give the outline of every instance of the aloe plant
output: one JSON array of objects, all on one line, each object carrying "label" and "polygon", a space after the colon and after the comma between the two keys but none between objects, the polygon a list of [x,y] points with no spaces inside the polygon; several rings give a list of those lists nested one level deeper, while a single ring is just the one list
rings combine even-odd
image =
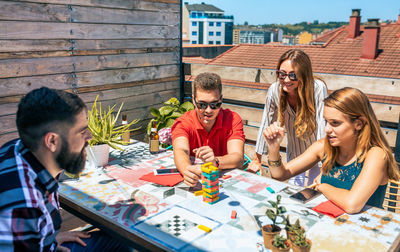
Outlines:
[{"label": "aloe plant", "polygon": [[296,230],[294,233],[295,236],[294,243],[295,244],[300,247],[310,247],[310,243],[308,242],[306,237],[305,232],[303,229],[298,229],[300,230]]},{"label": "aloe plant", "polygon": [[297,230],[302,230],[302,227],[301,227],[299,219],[296,220],[295,224],[290,224],[289,220],[289,216],[287,216],[285,220],[285,225],[286,225],[285,229],[290,232],[294,232],[293,233]]},{"label": "aloe plant", "polygon": [[[286,212],[286,208],[284,206],[280,206],[281,196],[282,195],[277,195],[277,200],[275,201],[270,200],[268,201],[269,203],[273,208],[274,209],[267,209],[266,214],[269,219],[273,222],[272,227],[272,232],[280,230],[278,229],[280,228],[276,225],[285,223],[285,218],[282,214]],[[283,218],[283,221],[281,223],[277,223],[277,217],[279,217]]]},{"label": "aloe plant", "polygon": [[147,133],[150,134],[151,126],[152,121],[156,121],[157,127],[157,131],[163,128],[167,128],[172,127],[174,121],[186,112],[194,109],[194,105],[191,102],[187,101],[181,104],[177,98],[174,97],[163,103],[165,104],[160,109],[151,108],[150,114],[154,117],[149,123],[147,127]]},{"label": "aloe plant", "polygon": [[121,138],[122,134],[126,132],[131,132],[139,129],[140,127],[132,129],[129,128],[140,120],[136,119],[127,124],[118,126],[116,124],[121,111],[123,106],[123,102],[121,105],[115,115],[115,110],[116,104],[111,107],[109,106],[107,111],[101,108],[101,102],[97,103],[98,95],[94,102],[90,111],[88,111],[88,127],[92,135],[92,139],[88,141],[90,145],[108,144],[111,147],[123,151],[123,149],[117,146],[118,144],[123,145],[129,144],[129,142],[122,141]]}]

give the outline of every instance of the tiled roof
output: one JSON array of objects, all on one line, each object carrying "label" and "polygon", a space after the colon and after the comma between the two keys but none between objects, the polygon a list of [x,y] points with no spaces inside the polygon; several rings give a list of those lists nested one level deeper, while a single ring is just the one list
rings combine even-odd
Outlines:
[{"label": "tiled roof", "polygon": [[[379,54],[377,58],[373,60],[360,59],[363,39],[363,33],[354,39],[347,39],[348,33],[346,26],[338,28],[328,33],[324,39],[325,45],[281,45],[271,44],[259,45],[241,44],[232,48],[206,64],[215,65],[275,69],[279,58],[285,51],[294,48],[302,49],[309,55],[312,61],[314,72],[336,74],[364,76],[369,76],[400,79],[400,24],[387,24],[381,26],[379,42]],[[365,29],[361,26],[361,33]]]},{"label": "tiled roof", "polygon": [[189,11],[202,11],[219,12],[224,12],[224,11],[218,8],[213,5],[205,4],[189,4],[185,5]]},{"label": "tiled roof", "polygon": [[183,44],[182,47],[230,47],[233,45],[222,45],[206,44]]},{"label": "tiled roof", "polygon": [[207,59],[200,56],[185,56],[181,58],[184,63],[198,63],[205,64],[209,61],[211,60],[209,59]]}]

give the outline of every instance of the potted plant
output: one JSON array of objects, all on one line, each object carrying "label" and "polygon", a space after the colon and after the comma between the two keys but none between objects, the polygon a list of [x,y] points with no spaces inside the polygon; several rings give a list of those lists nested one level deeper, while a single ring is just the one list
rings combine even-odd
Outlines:
[{"label": "potted plant", "polygon": [[297,230],[300,230],[304,232],[304,229],[300,226],[300,222],[298,218],[295,223],[296,224],[290,224],[289,218],[289,214],[285,219],[285,228],[287,235],[288,239],[289,237],[290,241],[293,241],[294,239],[294,235]]},{"label": "potted plant", "polygon": [[[156,121],[157,126],[157,130],[160,136],[160,130],[166,128],[171,128],[175,120],[186,112],[194,109],[194,104],[188,101],[181,104],[177,98],[174,97],[163,103],[165,105],[158,109],[154,108],[151,108],[151,114],[154,118],[150,120],[150,121],[147,127],[147,135],[151,134],[150,133],[152,121]],[[163,147],[168,147],[170,140],[170,130],[166,129],[165,132],[161,131],[161,135],[164,136],[160,141]]]},{"label": "potted plant", "polygon": [[271,250],[274,252],[287,252],[290,250],[291,246],[289,240],[281,235],[277,234],[278,235],[275,235],[273,240],[271,242]]},{"label": "potted plant", "polygon": [[[277,224],[282,224],[284,223],[285,219],[283,215],[286,211],[285,207],[281,206],[280,207],[281,195],[277,195],[277,200],[275,201],[268,200],[273,209],[267,209],[266,214],[268,218],[272,221],[272,224],[262,226],[262,233],[264,240],[264,244],[266,248],[271,248],[271,242],[276,234],[280,233],[281,229]],[[283,218],[283,222],[279,223],[277,221],[277,217]]]},{"label": "potted plant", "polygon": [[125,145],[130,143],[128,142],[122,141],[121,137],[123,133],[127,132],[131,132],[136,130],[140,128],[131,129],[130,127],[135,124],[140,120],[136,119],[127,124],[121,125],[117,125],[117,121],[123,106],[123,102],[121,105],[115,115],[115,110],[116,104],[111,107],[109,106],[107,111],[101,108],[101,103],[97,103],[98,96],[97,96],[92,106],[92,109],[88,113],[88,127],[92,135],[92,138],[89,142],[90,147],[90,151],[93,156],[93,160],[96,166],[103,166],[108,163],[109,147],[123,151],[124,150],[117,145]]},{"label": "potted plant", "polygon": [[309,252],[311,248],[312,242],[308,239],[306,237],[304,229],[299,229],[301,230],[296,230],[294,234],[294,241],[292,241],[293,247],[293,252]]}]

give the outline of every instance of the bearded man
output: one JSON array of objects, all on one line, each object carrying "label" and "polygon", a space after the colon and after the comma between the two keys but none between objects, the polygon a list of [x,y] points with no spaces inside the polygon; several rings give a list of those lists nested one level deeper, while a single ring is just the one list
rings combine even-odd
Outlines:
[{"label": "bearded man", "polygon": [[62,170],[76,175],[83,170],[86,160],[86,152],[85,148],[92,137],[88,128],[87,109],[84,103],[77,95],[58,90],[43,87],[32,91],[22,98],[18,106],[16,122],[20,138],[11,141],[2,146],[0,150],[0,251],[85,251],[125,251],[129,249],[113,240],[103,232],[96,232],[92,234],[81,232],[59,232],[62,222],[59,210],[58,193],[58,178]]}]

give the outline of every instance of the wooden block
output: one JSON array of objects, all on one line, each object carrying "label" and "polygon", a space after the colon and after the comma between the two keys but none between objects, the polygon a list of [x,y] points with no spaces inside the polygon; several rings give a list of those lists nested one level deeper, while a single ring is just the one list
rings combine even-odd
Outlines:
[{"label": "wooden block", "polygon": [[203,225],[199,224],[201,225],[198,225],[198,228],[208,233],[212,231],[212,229]]},{"label": "wooden block", "polygon": [[236,219],[237,213],[235,210],[232,210],[231,217],[231,219]]},{"label": "wooden block", "polygon": [[203,195],[203,191],[201,190],[197,191],[196,192],[195,190],[194,195],[197,196]]},{"label": "wooden block", "polygon": [[222,179],[228,179],[232,177],[231,175],[226,175],[222,176]]}]

